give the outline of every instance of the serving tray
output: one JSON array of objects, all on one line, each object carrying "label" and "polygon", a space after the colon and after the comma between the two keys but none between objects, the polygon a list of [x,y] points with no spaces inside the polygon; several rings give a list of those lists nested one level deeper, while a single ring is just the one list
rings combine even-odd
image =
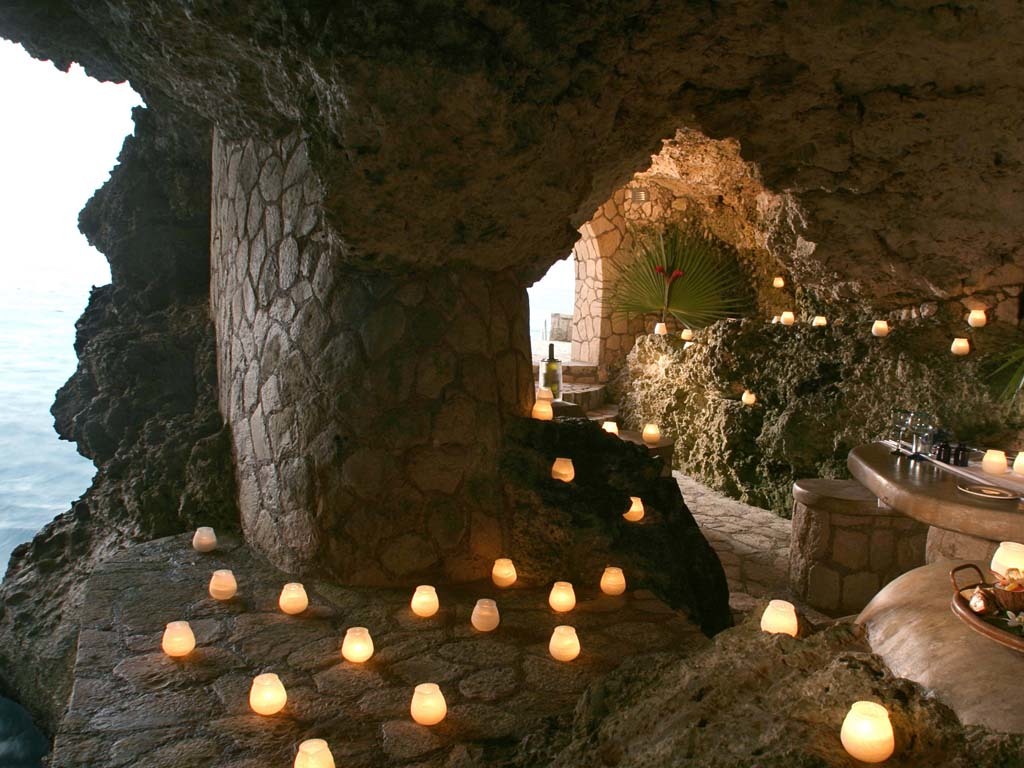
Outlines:
[{"label": "serving tray", "polygon": [[[997,620],[979,615],[972,611],[968,602],[970,593],[978,586],[985,586],[983,573],[975,565],[968,563],[953,568],[949,573],[953,588],[953,594],[951,605],[952,612],[974,631],[999,644],[1024,654],[1024,637],[1001,627]],[[963,587],[958,584],[956,578],[957,572],[969,569],[974,570],[978,577],[978,581]],[[968,593],[965,597],[964,592]]]}]

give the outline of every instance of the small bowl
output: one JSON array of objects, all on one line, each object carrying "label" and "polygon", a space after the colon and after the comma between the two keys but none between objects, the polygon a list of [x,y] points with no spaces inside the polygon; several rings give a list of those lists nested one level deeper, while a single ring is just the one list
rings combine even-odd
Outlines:
[{"label": "small bowl", "polygon": [[1001,611],[1010,611],[1017,613],[1024,610],[1024,590],[1011,591],[1001,588],[997,583],[991,587],[991,593]]}]

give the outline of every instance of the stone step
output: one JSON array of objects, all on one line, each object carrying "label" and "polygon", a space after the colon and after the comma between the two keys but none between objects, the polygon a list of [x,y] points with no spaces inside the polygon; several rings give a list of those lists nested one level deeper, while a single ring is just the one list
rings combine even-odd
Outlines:
[{"label": "stone step", "polygon": [[606,386],[598,384],[589,384],[567,383],[563,380],[563,392],[562,399],[576,404],[585,412],[591,411],[600,408],[604,403]]},{"label": "stone step", "polygon": [[591,420],[600,422],[609,421],[618,421],[619,407],[617,403],[605,403],[599,407],[586,411],[586,417]]}]

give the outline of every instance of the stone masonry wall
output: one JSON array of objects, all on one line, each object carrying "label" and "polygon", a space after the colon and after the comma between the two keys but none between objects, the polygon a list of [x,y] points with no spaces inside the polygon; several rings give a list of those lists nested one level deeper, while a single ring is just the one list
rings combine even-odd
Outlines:
[{"label": "stone masonry wall", "polygon": [[219,400],[232,433],[243,527],[248,541],[284,570],[298,572],[321,566],[352,584],[405,583],[432,574],[455,580],[484,577],[504,546],[497,464],[503,418],[528,412],[533,394],[525,291],[509,272],[488,273],[466,269],[365,274],[346,264],[344,246],[323,220],[323,194],[300,135],[273,142],[215,140],[211,262],[211,300],[218,341]]}]

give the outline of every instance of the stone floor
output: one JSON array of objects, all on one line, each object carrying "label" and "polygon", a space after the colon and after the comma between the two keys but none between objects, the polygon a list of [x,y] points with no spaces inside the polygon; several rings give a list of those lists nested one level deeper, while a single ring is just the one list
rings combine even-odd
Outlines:
[{"label": "stone floor", "polygon": [[734,610],[743,605],[747,595],[756,598],[785,596],[788,592],[788,577],[791,522],[767,510],[745,504],[706,487],[689,477],[675,471],[675,475],[685,501],[708,541],[718,554],[726,574]]},{"label": "stone floor", "polygon": [[[578,607],[570,614],[556,614],[547,607],[545,589],[496,590],[489,582],[439,590],[442,610],[429,620],[415,617],[407,606],[412,590],[350,589],[306,581],[312,605],[303,616],[287,616],[276,609],[277,595],[286,578],[236,544],[203,556],[192,550],[186,537],[173,537],[137,546],[104,563],[90,579],[77,655],[75,684],[69,708],[57,735],[51,765],[57,768],[108,766],[260,768],[291,765],[299,742],[308,738],[327,738],[339,767],[467,768],[503,765],[529,734],[553,725],[568,728],[581,690],[631,656],[657,650],[694,651],[709,644],[694,624],[647,593],[638,590],[616,598],[601,595],[596,585],[576,584]],[[278,672],[289,694],[284,712],[267,718],[251,713],[246,702],[252,677],[262,672]],[[409,716],[409,702],[416,683],[439,682],[449,708],[448,719],[432,729],[415,724]],[[172,660],[159,651],[164,623],[182,619],[191,621],[199,646],[186,660]],[[339,651],[345,628],[356,625],[369,627],[377,653],[363,666],[342,661]],[[583,653],[570,664],[553,661],[546,647],[552,629],[557,624],[573,624],[579,632]],[[496,597],[502,616],[499,629],[485,635],[472,629],[468,618],[477,597]],[[211,572],[231,567],[239,583],[239,596],[225,604],[211,600],[205,591]]]}]

